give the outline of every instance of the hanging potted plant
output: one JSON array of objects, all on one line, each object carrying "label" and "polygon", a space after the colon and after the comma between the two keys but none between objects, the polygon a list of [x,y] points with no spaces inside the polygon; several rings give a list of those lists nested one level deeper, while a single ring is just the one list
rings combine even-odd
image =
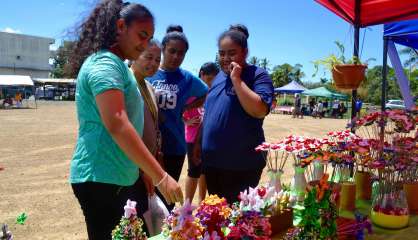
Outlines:
[{"label": "hanging potted plant", "polygon": [[331,72],[333,81],[335,85],[338,89],[349,90],[357,89],[365,78],[365,71],[367,67],[368,62],[376,59],[368,59],[366,62],[362,63],[358,57],[354,57],[350,60],[346,61],[344,54],[345,50],[344,46],[340,42],[334,41],[340,51],[340,55],[339,56],[332,54],[325,58],[314,61],[315,72],[312,77],[314,77],[319,69],[319,66],[322,66],[327,69]]}]

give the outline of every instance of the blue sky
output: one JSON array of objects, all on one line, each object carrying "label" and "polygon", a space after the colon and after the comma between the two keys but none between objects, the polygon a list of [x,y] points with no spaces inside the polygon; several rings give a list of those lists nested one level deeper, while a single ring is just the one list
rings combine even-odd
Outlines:
[{"label": "blue sky", "polygon": [[[143,0],[139,1],[146,6],[154,13],[156,20],[156,30],[155,37],[161,40],[168,24],[181,24],[189,40],[190,48],[182,67],[195,73],[204,62],[214,60],[217,50],[217,38],[222,31],[228,28],[229,24],[238,23],[246,24],[250,32],[249,45],[250,56],[270,59],[271,69],[274,65],[286,63],[294,64],[299,63],[303,65],[303,70],[306,74],[304,81],[316,81],[318,77],[312,79],[313,67],[311,61],[323,57],[332,52],[338,53],[333,41],[338,40],[346,45],[346,56],[351,55],[353,50],[353,31],[349,24],[339,18],[312,0],[213,0],[209,1],[183,0]],[[93,1],[89,0],[2,0],[2,7],[0,17],[0,30],[6,30],[18,31],[25,34],[36,35],[55,38],[58,45],[65,36],[65,32],[79,22],[91,9]],[[381,64],[382,60],[382,26],[376,26],[367,30],[361,57],[363,60],[372,57],[378,59],[370,65]],[[363,39],[364,30],[362,28],[360,46]]]}]

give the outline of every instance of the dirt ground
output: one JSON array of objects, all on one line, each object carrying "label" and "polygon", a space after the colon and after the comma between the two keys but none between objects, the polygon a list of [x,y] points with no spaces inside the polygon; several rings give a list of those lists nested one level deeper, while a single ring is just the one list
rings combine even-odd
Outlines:
[{"label": "dirt ground", "polygon": [[[66,239],[70,240],[87,239],[84,222],[81,210],[68,182],[69,165],[76,139],[78,124],[76,118],[74,102],[39,102],[36,109],[0,110],[0,167],[4,167],[4,171],[0,171],[0,223],[7,223],[16,240],[25,239]],[[343,129],[348,120],[324,119],[315,119],[308,117],[301,119],[292,119],[290,115],[271,114],[266,118],[264,126],[266,136],[268,141],[278,140],[290,134],[302,134],[306,136],[322,136],[329,131]],[[24,212],[28,217],[24,225],[16,225],[16,217]],[[284,182],[290,182],[290,177],[293,172],[289,161],[285,171]],[[187,165],[185,163],[180,181],[183,187],[186,174]],[[265,182],[265,173],[261,181]]]}]

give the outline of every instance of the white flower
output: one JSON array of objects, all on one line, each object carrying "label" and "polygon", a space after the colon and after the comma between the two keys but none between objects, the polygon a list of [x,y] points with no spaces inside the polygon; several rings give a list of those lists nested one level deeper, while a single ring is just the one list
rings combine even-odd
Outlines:
[{"label": "white flower", "polygon": [[126,204],[124,208],[125,212],[124,211],[124,216],[125,218],[129,218],[133,215],[135,216],[137,214],[136,209],[136,202],[134,201],[132,201],[128,199]]}]

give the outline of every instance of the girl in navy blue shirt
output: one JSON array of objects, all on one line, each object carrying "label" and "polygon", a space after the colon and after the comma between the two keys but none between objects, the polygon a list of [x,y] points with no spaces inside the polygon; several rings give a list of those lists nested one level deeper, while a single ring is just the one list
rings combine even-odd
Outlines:
[{"label": "girl in navy blue shirt", "polygon": [[254,187],[258,185],[263,169],[266,164],[261,154],[255,151],[255,147],[265,140],[262,127],[264,118],[269,112],[273,97],[273,87],[271,78],[265,70],[253,65],[249,65],[246,61],[248,50],[247,43],[248,31],[244,25],[235,25],[220,35],[218,42],[220,66],[222,70],[216,77],[213,82],[206,99],[202,138],[202,160],[209,194],[217,194],[225,198],[231,203],[237,201],[239,193],[250,187]]}]

